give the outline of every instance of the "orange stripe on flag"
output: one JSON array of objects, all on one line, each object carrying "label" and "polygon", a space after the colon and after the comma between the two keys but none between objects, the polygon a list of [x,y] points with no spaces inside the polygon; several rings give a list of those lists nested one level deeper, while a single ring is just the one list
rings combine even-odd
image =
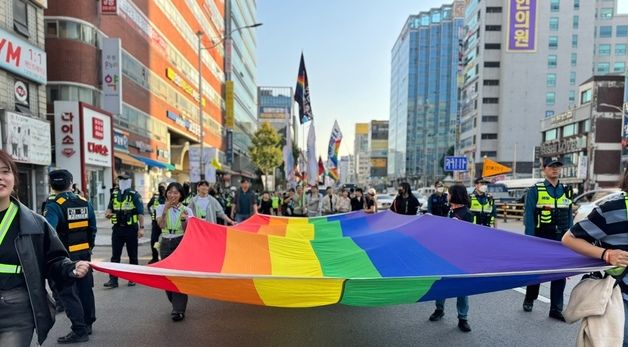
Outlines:
[{"label": "orange stripe on flag", "polygon": [[167,277],[181,292],[192,295],[204,297],[217,300],[250,304],[264,305],[257,292],[257,290],[252,279],[224,279],[206,278],[184,277]]},{"label": "orange stripe on flag", "polygon": [[272,271],[270,260],[268,241],[267,236],[240,232],[228,229],[224,263],[223,262],[222,273],[245,274],[259,274],[270,275]]}]

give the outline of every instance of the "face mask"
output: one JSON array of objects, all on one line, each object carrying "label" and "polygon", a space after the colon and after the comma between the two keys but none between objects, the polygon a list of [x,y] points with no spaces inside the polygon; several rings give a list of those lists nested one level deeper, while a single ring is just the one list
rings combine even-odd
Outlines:
[{"label": "face mask", "polygon": [[483,193],[486,193],[488,189],[489,188],[485,185],[481,185],[478,190]]},{"label": "face mask", "polygon": [[130,179],[126,179],[128,180],[120,180],[119,183],[119,187],[122,192],[123,192],[126,190],[131,188],[131,183],[132,183]]},{"label": "face mask", "polygon": [[398,193],[400,194],[398,195],[403,195],[404,194],[404,190],[403,189],[399,189]]},{"label": "face mask", "polygon": [[437,187],[436,190],[438,193],[443,193],[444,191],[444,187]]}]

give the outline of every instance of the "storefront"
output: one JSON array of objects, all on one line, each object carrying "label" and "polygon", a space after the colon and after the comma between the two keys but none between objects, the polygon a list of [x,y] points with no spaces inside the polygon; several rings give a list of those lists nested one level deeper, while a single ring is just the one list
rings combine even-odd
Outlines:
[{"label": "storefront", "polygon": [[70,171],[74,177],[74,181],[85,195],[92,203],[96,211],[105,211],[110,195],[110,190],[113,186],[114,165],[113,158],[113,140],[111,115],[95,107],[81,102],[63,101],[56,101],[54,105],[55,113],[55,161],[57,168],[64,168]]}]

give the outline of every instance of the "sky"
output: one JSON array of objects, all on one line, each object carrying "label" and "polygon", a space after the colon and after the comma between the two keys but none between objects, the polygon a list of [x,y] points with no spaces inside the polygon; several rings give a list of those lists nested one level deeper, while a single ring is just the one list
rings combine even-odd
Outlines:
[{"label": "sky", "polygon": [[[390,52],[408,16],[440,6],[445,2],[434,0],[401,0],[387,1],[365,0],[257,0],[257,20],[264,25],[256,29],[257,41],[257,85],[262,86],[278,86],[295,87],[300,56],[303,51],[308,76],[317,141],[317,154],[326,159],[328,143],[334,121],[337,120],[344,136],[340,150],[341,155],[352,154],[355,128],[355,123],[389,119],[390,70]],[[299,126],[299,146],[304,147],[308,127]],[[628,13],[628,1],[620,1],[619,13]]]}]

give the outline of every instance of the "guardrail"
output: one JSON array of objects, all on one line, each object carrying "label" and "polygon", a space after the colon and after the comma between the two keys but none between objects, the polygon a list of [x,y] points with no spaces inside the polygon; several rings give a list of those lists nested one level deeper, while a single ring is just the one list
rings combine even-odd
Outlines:
[{"label": "guardrail", "polygon": [[503,203],[497,206],[497,216],[502,218],[505,223],[509,219],[523,220],[524,212],[524,203]]}]

